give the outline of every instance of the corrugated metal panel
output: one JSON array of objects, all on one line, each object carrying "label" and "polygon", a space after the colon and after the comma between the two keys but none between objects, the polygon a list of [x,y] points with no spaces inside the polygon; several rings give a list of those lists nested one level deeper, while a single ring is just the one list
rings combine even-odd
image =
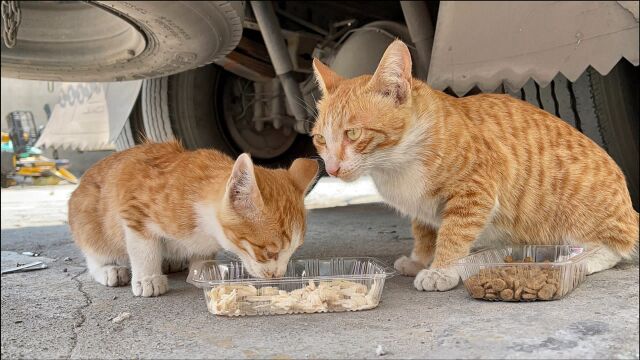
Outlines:
[{"label": "corrugated metal panel", "polygon": [[476,86],[485,91],[493,91],[504,83],[508,90],[517,91],[530,79],[545,87],[560,71],[569,81],[575,81],[589,65],[603,75],[608,73],[622,57],[637,66],[639,62],[638,1],[611,2],[603,1],[530,1],[526,2],[514,1],[470,2],[441,2],[428,80],[429,84],[437,89],[450,88],[460,96]]}]

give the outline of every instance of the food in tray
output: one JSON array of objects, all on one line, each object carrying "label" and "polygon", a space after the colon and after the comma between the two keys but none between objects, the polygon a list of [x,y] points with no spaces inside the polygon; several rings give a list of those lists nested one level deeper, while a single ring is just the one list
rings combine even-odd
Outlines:
[{"label": "food in tray", "polygon": [[503,260],[507,263],[521,263],[516,266],[503,266],[481,269],[478,274],[470,277],[464,282],[472,297],[477,299],[511,301],[551,300],[558,292],[560,288],[560,272],[557,268],[540,266],[526,265],[524,264],[533,262],[532,257],[527,257],[521,261],[514,261],[510,255]]},{"label": "food in tray", "polygon": [[229,283],[216,286],[207,292],[207,303],[210,311],[215,314],[222,315],[254,315],[259,313],[264,314],[306,313],[336,311],[348,311],[368,309],[376,307],[379,300],[378,296],[382,285],[381,280],[374,279],[370,290],[364,284],[346,280],[321,281],[317,283],[311,279],[305,287],[289,291],[282,290],[276,287],[268,286],[257,288],[250,284]]}]

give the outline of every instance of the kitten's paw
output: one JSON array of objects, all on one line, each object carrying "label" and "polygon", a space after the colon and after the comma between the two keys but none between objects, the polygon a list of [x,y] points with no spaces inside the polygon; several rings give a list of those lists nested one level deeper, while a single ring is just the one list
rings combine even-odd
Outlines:
[{"label": "kitten's paw", "polygon": [[424,269],[419,272],[415,278],[414,285],[418,290],[425,291],[446,291],[455,288],[459,282],[459,275],[455,268],[449,268],[447,269]]},{"label": "kitten's paw", "polygon": [[416,276],[419,272],[425,268],[423,265],[410,259],[408,256],[403,256],[399,258],[394,262],[394,267],[401,275],[408,276]]},{"label": "kitten's paw", "polygon": [[189,263],[188,259],[165,259],[162,266],[162,270],[164,274],[171,273],[181,272],[189,268]]},{"label": "kitten's paw", "polygon": [[162,295],[168,291],[168,280],[166,275],[153,275],[147,276],[139,280],[132,280],[132,291],[135,296],[149,297]]},{"label": "kitten's paw", "polygon": [[109,265],[107,266],[103,266],[93,271],[93,273],[95,280],[104,285],[112,287],[123,286],[129,284],[130,280],[130,272],[127,267],[119,266]]}]

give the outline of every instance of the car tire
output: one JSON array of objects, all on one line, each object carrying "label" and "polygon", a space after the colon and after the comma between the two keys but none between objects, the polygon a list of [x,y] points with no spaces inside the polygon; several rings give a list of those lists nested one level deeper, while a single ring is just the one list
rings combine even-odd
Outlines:
[{"label": "car tire", "polygon": [[639,112],[638,103],[638,68],[625,61],[613,69],[607,76],[603,76],[592,69],[587,70],[587,74],[592,93],[591,102],[598,121],[598,126],[606,149],[621,167],[625,175],[635,209],[639,209],[639,121],[638,116]]},{"label": "car tire", "polygon": [[114,144],[116,151],[120,151],[125,150],[132,147],[136,145],[133,135],[133,133],[130,122],[130,119],[127,119],[120,133],[116,139]]},{"label": "car tire", "polygon": [[9,49],[2,43],[2,76],[26,79],[88,82],[93,81],[115,81],[151,78],[173,74],[208,64],[222,58],[232,51],[239,42],[243,32],[244,2],[220,1],[110,1],[81,2],[62,1],[58,2],[20,2],[22,17],[15,47]]}]

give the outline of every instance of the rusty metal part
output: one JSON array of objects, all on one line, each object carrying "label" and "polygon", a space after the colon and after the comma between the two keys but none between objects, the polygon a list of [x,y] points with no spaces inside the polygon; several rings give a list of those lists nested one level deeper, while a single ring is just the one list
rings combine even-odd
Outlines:
[{"label": "rusty metal part", "polygon": [[249,56],[241,53],[237,51],[233,51],[226,57],[215,62],[226,70],[237,75],[250,80],[258,82],[267,81],[276,76],[272,66]]},{"label": "rusty metal part", "polygon": [[221,66],[226,70],[231,72],[241,77],[258,82],[269,81],[277,76],[271,63],[266,47],[261,43],[252,40],[244,36],[240,41],[236,49],[224,58],[214,62]]}]

